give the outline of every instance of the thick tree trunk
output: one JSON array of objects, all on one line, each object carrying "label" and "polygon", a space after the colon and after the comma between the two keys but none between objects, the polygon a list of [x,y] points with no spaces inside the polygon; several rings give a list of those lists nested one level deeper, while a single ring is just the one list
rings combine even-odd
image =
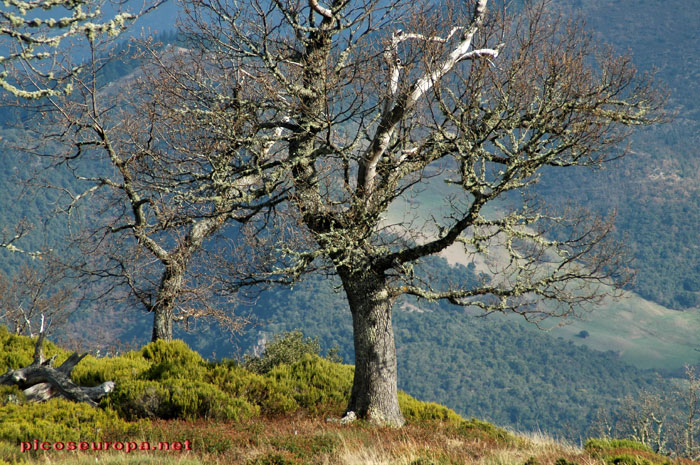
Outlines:
[{"label": "thick tree trunk", "polygon": [[355,358],[355,371],[351,395],[346,415],[353,411],[357,417],[366,419],[374,423],[399,427],[405,422],[398,403],[396,353],[392,323],[392,313],[393,299],[390,295],[384,280],[371,273],[361,275],[341,276],[348,299],[353,319]]},{"label": "thick tree trunk", "polygon": [[173,337],[173,328],[174,310],[177,298],[182,291],[185,267],[178,264],[174,264],[166,267],[159,286],[155,303],[151,308],[154,318],[152,336],[152,341],[154,342],[160,339],[167,341],[172,341]]},{"label": "thick tree trunk", "polygon": [[152,334],[152,341],[154,342],[160,339],[167,341],[172,341],[173,337],[173,310],[172,306],[168,307],[162,304],[158,303],[153,308],[154,320]]}]

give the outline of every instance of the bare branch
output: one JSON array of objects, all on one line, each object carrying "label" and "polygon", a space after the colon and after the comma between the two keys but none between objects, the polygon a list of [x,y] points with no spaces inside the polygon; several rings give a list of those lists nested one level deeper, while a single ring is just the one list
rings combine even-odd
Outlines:
[{"label": "bare branch", "polygon": [[333,20],[334,19],[332,11],[324,7],[319,4],[318,0],[309,0],[309,4],[312,9],[319,14],[325,18],[329,20]]}]

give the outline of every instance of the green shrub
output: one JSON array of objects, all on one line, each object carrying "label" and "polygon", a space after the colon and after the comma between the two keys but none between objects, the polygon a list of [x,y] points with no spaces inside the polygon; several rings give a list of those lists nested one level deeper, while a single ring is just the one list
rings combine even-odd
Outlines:
[{"label": "green shrub", "polygon": [[9,403],[12,404],[22,404],[26,400],[23,391],[16,386],[0,386],[0,407],[5,405]]},{"label": "green shrub", "polygon": [[0,411],[0,441],[6,441],[17,444],[23,441],[38,439],[45,441],[90,441],[103,439],[105,434],[124,434],[130,432],[138,431],[140,425],[128,423],[119,418],[114,411],[107,409],[94,408],[86,404],[77,403],[61,399],[53,399],[43,403],[27,403],[23,405],[6,404]]},{"label": "green shrub", "polygon": [[108,406],[112,408],[123,418],[131,420],[139,418],[162,418],[162,415],[169,415],[168,403],[170,399],[169,390],[159,383],[153,381],[135,380],[128,380],[116,384],[115,389],[106,399],[102,401],[102,405]]},{"label": "green shrub", "polygon": [[120,383],[111,395],[106,403],[126,419],[147,418],[176,419],[193,419],[200,418],[207,419],[240,420],[247,419],[259,414],[259,408],[241,398],[232,396],[220,390],[215,386],[204,382],[179,379],[172,379],[159,382],[147,380],[133,380]]},{"label": "green shrub", "polygon": [[516,437],[507,431],[492,424],[484,421],[472,418],[472,419],[462,421],[457,427],[457,432],[461,435],[467,438],[476,438],[495,441],[499,443],[512,443],[516,442]]},{"label": "green shrub", "polygon": [[288,390],[273,380],[265,378],[259,379],[252,377],[246,377],[239,380],[241,383],[236,388],[235,392],[241,392],[243,397],[256,405],[260,406],[262,412],[269,414],[283,414],[295,412],[300,408],[299,404]]},{"label": "green shrub", "polygon": [[[0,325],[0,374],[4,373],[9,370],[24,367],[32,363],[34,353],[36,338],[33,339],[25,336],[17,336],[9,332],[5,326]],[[44,354],[47,359],[57,354],[56,364],[59,364],[68,357],[68,352],[59,348],[49,341],[45,340],[43,347]]]},{"label": "green shrub", "polygon": [[586,443],[584,447],[593,457],[603,459],[607,465],[647,465],[670,464],[670,460],[655,453],[649,446],[637,441],[626,439],[605,439],[589,439]]},{"label": "green shrub", "polygon": [[[280,390],[284,392],[296,402],[298,406],[311,412],[319,412],[344,408],[348,401],[351,389],[354,370],[352,366],[333,363],[316,355],[306,354],[301,360],[291,365],[281,365],[272,369],[266,376],[277,384]],[[264,402],[262,406],[265,409]]]},{"label": "green shrub", "polygon": [[275,335],[272,340],[265,347],[264,351],[260,357],[254,357],[246,355],[244,359],[244,367],[248,370],[260,374],[264,374],[276,367],[283,364],[291,365],[299,361],[306,355],[319,355],[321,351],[320,343],[317,338],[305,338],[302,332],[298,331],[293,331]]},{"label": "green shrub", "polygon": [[445,421],[457,425],[465,420],[455,412],[444,406],[430,402],[423,402],[418,400],[403,392],[399,392],[398,396],[399,400],[400,409],[406,420],[411,421],[435,421],[433,420]]},{"label": "green shrub", "polygon": [[629,449],[637,451],[649,452],[653,452],[651,448],[643,443],[628,439],[591,438],[587,441],[584,446],[585,449],[590,452],[597,452],[610,451],[618,449]]},{"label": "green shrub", "polygon": [[92,356],[85,357],[74,369],[72,375],[73,381],[82,386],[95,386],[101,384],[106,381],[113,381],[118,384],[125,381],[142,378],[145,372],[151,367],[151,363],[141,357],[139,353],[132,352],[120,356],[108,358],[96,358]]},{"label": "green shrub", "polygon": [[158,340],[148,344],[137,352],[145,359],[154,364],[163,362],[178,361],[184,364],[199,364],[203,362],[202,357],[197,353],[187,346],[185,342],[181,340],[166,341],[162,340]]},{"label": "green shrub", "polygon": [[[297,332],[276,337],[262,358],[257,360],[256,370],[265,374],[255,373],[232,361],[216,363],[207,362],[182,341],[165,342],[159,341],[149,344],[138,351],[111,358],[86,357],[74,369],[73,378],[78,385],[98,385],[110,379],[116,383],[114,391],[100,402],[103,410],[91,409],[85,405],[76,407],[77,411],[90,410],[97,417],[86,424],[115,419],[120,426],[123,419],[132,420],[148,418],[187,419],[245,420],[261,414],[287,414],[303,409],[311,413],[341,413],[347,405],[352,385],[354,367],[340,364],[318,356],[318,342]],[[445,421],[473,435],[475,430],[483,437],[506,438],[507,433],[488,424],[474,420],[466,423],[453,411],[437,404],[421,402],[404,393],[399,393],[399,403],[404,414],[409,421]],[[13,336],[0,327],[0,345],[17,349],[18,357],[27,357],[26,363],[21,360],[16,366],[30,363],[34,344],[29,338]],[[15,388],[2,388],[0,392],[0,404],[21,399],[21,393]],[[54,346],[46,345],[62,359],[68,355]],[[46,429],[55,418],[51,417],[37,427]],[[25,432],[17,427],[8,436],[14,437]],[[0,351],[0,357],[7,359],[7,353]],[[58,423],[55,431],[64,431]],[[30,412],[25,418],[35,418]]]},{"label": "green shrub", "polygon": [[184,341],[178,340],[167,342],[159,340],[143,347],[140,352],[143,359],[150,362],[151,366],[143,375],[145,379],[154,380],[177,379],[203,379],[206,372],[206,363],[200,355],[188,347]]}]

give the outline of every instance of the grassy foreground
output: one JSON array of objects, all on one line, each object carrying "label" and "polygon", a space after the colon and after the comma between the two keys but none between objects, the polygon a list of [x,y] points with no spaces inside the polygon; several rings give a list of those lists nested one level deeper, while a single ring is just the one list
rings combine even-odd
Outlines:
[{"label": "grassy foreground", "polygon": [[[655,465],[681,463],[656,454],[643,445],[629,441],[591,440],[581,448],[537,436],[517,435],[480,420],[465,420],[448,408],[400,394],[400,405],[408,423],[401,429],[379,427],[360,421],[344,426],[337,421],[346,405],[351,385],[353,368],[318,356],[317,348],[298,337],[276,340],[261,358],[245,362],[207,362],[180,341],[169,343],[158,342],[119,357],[97,359],[89,356],[75,369],[74,380],[83,385],[99,384],[107,378],[116,381],[117,389],[96,408],[57,399],[41,404],[27,403],[18,388],[0,387],[0,465],[11,463],[46,464],[163,464],[167,465],[214,464],[271,465],[454,465],[458,464],[531,465]],[[0,326],[0,374],[31,362],[32,340],[11,335]],[[46,355],[57,354],[57,365],[68,355],[64,350],[49,344]]]},{"label": "grassy foreground", "polygon": [[11,444],[3,444],[0,450],[11,463],[78,465],[98,464],[109,465],[143,464],[190,465],[236,464],[253,465],[323,465],[327,464],[350,465],[446,465],[469,464],[518,465],[573,465],[577,464],[624,465],[655,465],[690,462],[673,461],[652,452],[643,445],[629,441],[607,440],[591,440],[582,448],[559,442],[540,435],[517,435],[476,420],[455,422],[442,420],[412,421],[400,429],[375,427],[360,421],[346,426],[304,413],[287,417],[265,417],[239,422],[194,421],[154,421],[142,433],[120,440],[148,441],[179,442],[190,441],[192,451],[155,450],[147,452],[99,451],[71,452],[61,451],[37,452],[13,453]]}]

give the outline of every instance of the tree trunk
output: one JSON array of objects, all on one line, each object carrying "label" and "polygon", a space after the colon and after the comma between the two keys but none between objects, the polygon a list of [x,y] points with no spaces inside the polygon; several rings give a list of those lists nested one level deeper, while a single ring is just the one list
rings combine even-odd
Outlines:
[{"label": "tree trunk", "polygon": [[152,343],[160,339],[167,341],[172,341],[173,337],[173,315],[172,308],[167,308],[161,304],[156,304],[153,309],[154,316],[154,320],[152,334]]},{"label": "tree trunk", "polygon": [[203,241],[221,228],[225,224],[229,213],[223,212],[214,216],[205,218],[192,224],[183,242],[172,252],[166,253],[167,257],[160,260],[166,265],[158,289],[155,303],[151,306],[150,311],[154,313],[154,321],[152,335],[153,342],[159,339],[172,342],[173,336],[173,327],[174,313],[178,299],[183,293],[183,287],[185,280],[185,275],[189,263],[194,254],[201,248]]},{"label": "tree trunk", "polygon": [[173,328],[174,310],[177,298],[181,294],[185,267],[175,264],[167,266],[163,274],[158,290],[155,304],[151,307],[154,317],[152,336],[152,341],[154,342],[160,339],[167,341],[172,341],[173,337]]},{"label": "tree trunk", "polygon": [[374,423],[399,427],[405,422],[398,403],[396,353],[392,323],[392,313],[393,299],[389,293],[384,279],[371,273],[365,274],[361,273],[341,276],[348,299],[353,319],[353,328],[355,355],[355,371],[351,395],[346,415],[353,411],[357,417],[366,419]]}]

